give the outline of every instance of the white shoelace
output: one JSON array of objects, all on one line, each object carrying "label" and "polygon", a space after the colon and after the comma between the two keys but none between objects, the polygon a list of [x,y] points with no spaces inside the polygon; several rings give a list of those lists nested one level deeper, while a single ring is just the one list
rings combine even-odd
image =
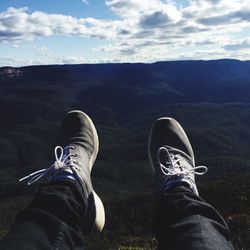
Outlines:
[{"label": "white shoelace", "polygon": [[[207,174],[208,168],[205,166],[196,166],[190,169],[183,169],[181,165],[179,165],[181,159],[179,158],[174,154],[168,151],[171,151],[171,149],[169,150],[165,147],[161,147],[158,149],[157,156],[157,160],[160,166],[161,170],[163,174],[169,177],[176,176],[184,176],[190,174],[188,173],[193,173],[197,175],[204,175],[206,172]],[[164,163],[167,165],[162,164],[160,159],[160,155],[162,152],[166,153],[169,160]],[[175,149],[174,151],[178,151],[177,152],[179,151]],[[196,171],[198,170],[203,170],[201,171]]]},{"label": "white shoelace", "polygon": [[[27,179],[29,179],[27,185],[31,185],[43,177],[48,176],[46,175],[53,176],[54,173],[60,169],[66,169],[64,170],[71,172],[72,170],[72,174],[76,172],[73,167],[76,162],[69,157],[74,156],[76,156],[76,154],[69,154],[64,157],[64,149],[60,146],[56,146],[54,150],[55,155],[55,159],[56,159],[55,163],[48,168],[42,169],[34,172],[18,180],[21,182]],[[69,146],[66,148],[71,149],[69,148],[74,149],[74,146]]]}]

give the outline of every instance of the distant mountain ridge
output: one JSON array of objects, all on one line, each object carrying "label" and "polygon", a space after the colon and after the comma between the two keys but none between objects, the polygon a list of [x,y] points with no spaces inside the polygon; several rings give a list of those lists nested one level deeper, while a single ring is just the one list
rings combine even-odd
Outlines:
[{"label": "distant mountain ridge", "polygon": [[[250,61],[229,60],[225,59],[224,60],[204,61],[183,61],[159,62],[151,64],[134,63],[114,64],[104,64],[62,65],[40,66],[34,66],[17,68],[11,73],[4,75],[3,72],[6,72],[6,68],[0,68],[0,77],[4,77],[9,78],[10,76],[20,78],[23,80],[32,78],[40,82],[41,79],[48,82],[53,81],[57,82],[71,80],[72,83],[81,81],[85,82],[90,81],[93,83],[89,87],[90,92],[96,91],[97,86],[103,93],[104,97],[109,98],[107,91],[103,92],[103,88],[106,89],[111,88],[126,95],[133,94],[127,89],[132,88],[137,88],[134,95],[140,99],[142,94],[146,100],[152,93],[152,97],[158,98],[158,105],[160,100],[165,103],[181,103],[214,102],[218,103],[231,102],[250,102]],[[153,106],[154,101],[151,100]]]}]

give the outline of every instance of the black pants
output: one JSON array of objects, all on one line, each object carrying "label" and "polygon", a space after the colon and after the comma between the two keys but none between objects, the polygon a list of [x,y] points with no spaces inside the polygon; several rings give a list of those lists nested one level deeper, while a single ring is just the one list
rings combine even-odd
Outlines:
[{"label": "black pants", "polygon": [[[42,187],[39,193],[29,205],[29,206],[18,214],[14,225],[8,234],[0,244],[0,250],[9,249],[17,250],[56,249],[84,249],[83,233],[84,223],[83,219],[86,206],[86,198],[81,189],[74,182],[59,182]],[[156,203],[156,211],[154,227],[155,234],[159,242],[158,249],[168,249],[173,250],[177,249],[194,250],[198,249],[203,250],[209,249],[213,250],[228,249],[233,249],[229,237],[229,231],[227,225],[215,209],[193,193],[185,186],[179,186],[171,189],[166,193],[159,197]]]},{"label": "black pants", "polygon": [[154,224],[154,231],[159,243],[158,249],[163,250],[163,249],[184,250],[223,250],[234,249],[230,241],[230,235],[228,227],[224,220],[216,210],[202,199],[196,195],[188,188],[184,186],[178,186],[168,190],[165,194],[163,194],[157,199]]}]

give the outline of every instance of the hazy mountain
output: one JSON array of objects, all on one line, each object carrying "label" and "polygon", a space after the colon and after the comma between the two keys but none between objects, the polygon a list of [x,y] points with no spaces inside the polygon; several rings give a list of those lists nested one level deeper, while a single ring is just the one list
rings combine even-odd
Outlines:
[{"label": "hazy mountain", "polygon": [[[108,64],[86,65],[45,66],[26,67],[13,70],[15,72],[3,75],[6,68],[0,69],[0,75],[3,81],[4,75],[13,81],[13,77],[21,83],[30,83],[34,80],[40,85],[51,85],[67,86],[67,83],[78,84],[76,88],[81,91],[84,87],[88,87],[88,96],[93,94],[98,97],[96,101],[103,102],[108,105],[111,101],[116,102],[116,98],[125,97],[137,99],[136,103],[146,102],[148,98],[153,104],[157,102],[154,97],[158,97],[158,103],[195,102],[249,102],[248,96],[250,76],[250,61],[243,62],[235,60],[219,60],[215,61],[194,61],[160,62],[152,64]],[[103,93],[101,98],[99,92]]]}]

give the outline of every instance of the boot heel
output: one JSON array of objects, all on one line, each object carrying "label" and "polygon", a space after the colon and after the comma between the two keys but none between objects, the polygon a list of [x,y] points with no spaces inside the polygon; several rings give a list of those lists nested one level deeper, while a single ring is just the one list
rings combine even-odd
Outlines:
[{"label": "boot heel", "polygon": [[96,212],[96,216],[94,228],[98,231],[102,231],[103,228],[105,223],[105,212],[103,204],[101,200],[97,194],[93,191],[94,200],[95,204]]}]

